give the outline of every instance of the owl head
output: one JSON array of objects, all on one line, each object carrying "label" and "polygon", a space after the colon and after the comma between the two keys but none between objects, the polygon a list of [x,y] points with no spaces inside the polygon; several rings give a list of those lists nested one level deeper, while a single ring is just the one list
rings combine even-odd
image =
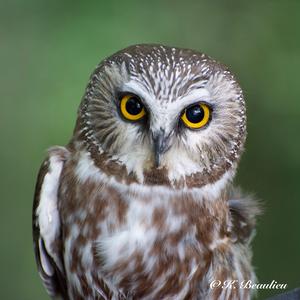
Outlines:
[{"label": "owl head", "polygon": [[246,135],[246,120],[244,100],[242,90],[233,75],[226,67],[204,54],[192,50],[156,45],[134,45],[118,52],[100,63],[92,74],[78,112],[78,118],[73,140],[91,155],[94,163],[104,173],[122,182],[149,185],[166,185],[173,188],[198,187],[213,183],[228,174],[228,179],[232,178],[242,151]]}]

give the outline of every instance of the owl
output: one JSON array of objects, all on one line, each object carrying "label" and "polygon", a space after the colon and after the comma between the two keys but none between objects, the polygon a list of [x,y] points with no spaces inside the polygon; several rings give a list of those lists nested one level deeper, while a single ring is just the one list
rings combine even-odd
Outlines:
[{"label": "owl", "polygon": [[38,175],[33,210],[33,235],[35,255],[40,276],[50,296],[65,299],[140,299],[144,300],[231,299],[250,299],[251,291],[240,287],[242,281],[256,281],[251,262],[251,252],[250,245],[259,208],[252,198],[243,196],[232,184],[244,146],[246,135],[246,117],[243,93],[234,75],[223,65],[206,55],[196,51],[159,45],[132,45],[114,54],[100,63],[92,74],[80,105],[73,135],[66,147],[51,147]]}]

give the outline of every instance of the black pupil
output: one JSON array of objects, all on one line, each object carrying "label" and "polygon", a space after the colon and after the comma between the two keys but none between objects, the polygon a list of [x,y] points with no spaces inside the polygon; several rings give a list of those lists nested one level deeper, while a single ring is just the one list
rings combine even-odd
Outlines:
[{"label": "black pupil", "polygon": [[133,97],[126,102],[126,109],[128,113],[132,115],[136,115],[140,113],[142,111],[143,107],[143,106],[137,98]]},{"label": "black pupil", "polygon": [[204,111],[200,105],[196,105],[191,107],[187,109],[186,110],[186,116],[188,120],[192,123],[198,123],[202,121],[204,117]]}]

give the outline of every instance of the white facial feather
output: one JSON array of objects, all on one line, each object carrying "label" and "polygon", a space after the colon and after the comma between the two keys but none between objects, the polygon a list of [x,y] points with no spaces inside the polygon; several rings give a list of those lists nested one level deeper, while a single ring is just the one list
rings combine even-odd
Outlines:
[{"label": "white facial feather", "polygon": [[[123,85],[122,90],[125,91],[130,92],[139,96],[147,106],[149,108],[150,120],[150,128],[152,132],[156,132],[162,129],[164,129],[167,135],[173,130],[174,124],[178,123],[181,114],[185,108],[194,103],[205,101],[209,101],[210,98],[208,90],[203,87],[192,91],[189,93],[181,96],[176,99],[176,101],[171,101],[172,99],[170,95],[163,95],[162,101],[158,101],[154,93],[148,92],[140,83],[136,78],[131,78],[131,80],[127,82]],[[169,86],[164,87],[168,91],[171,87]]]}]

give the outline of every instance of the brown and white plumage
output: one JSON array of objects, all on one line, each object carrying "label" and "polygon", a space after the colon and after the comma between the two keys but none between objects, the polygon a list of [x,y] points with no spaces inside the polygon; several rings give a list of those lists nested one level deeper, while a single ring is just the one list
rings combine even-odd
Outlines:
[{"label": "brown and white plumage", "polygon": [[[250,290],[210,288],[211,280],[254,280],[249,244],[254,227],[258,208],[252,199],[242,197],[233,190],[232,183],[243,147],[246,135],[245,106],[242,91],[234,77],[227,68],[205,55],[191,50],[155,45],[136,45],[125,49],[102,61],[92,75],[79,109],[77,122],[72,139],[66,147],[55,147],[51,149],[47,158],[41,169],[37,185],[33,213],[33,228],[36,257],[40,274],[50,295],[71,299],[249,299]],[[182,115],[190,107],[202,102],[209,108],[210,117],[206,124],[198,130],[187,128],[182,121]],[[128,94],[138,98],[146,113],[138,122],[132,122],[122,116],[119,99]]]}]

